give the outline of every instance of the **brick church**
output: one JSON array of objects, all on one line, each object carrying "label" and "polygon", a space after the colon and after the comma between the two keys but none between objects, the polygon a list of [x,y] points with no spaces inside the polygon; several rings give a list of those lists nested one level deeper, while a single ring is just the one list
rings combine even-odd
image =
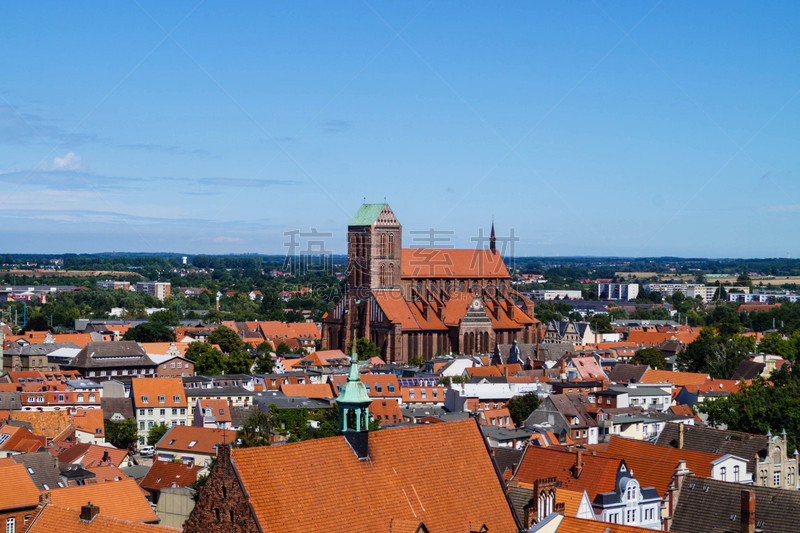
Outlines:
[{"label": "brick church", "polygon": [[498,251],[493,226],[488,249],[401,248],[402,227],[387,203],[362,205],[348,226],[348,276],[346,293],[331,312],[323,316],[322,349],[345,349],[354,336],[366,337],[379,346],[386,362],[404,362],[417,355],[427,360],[438,354],[486,354],[492,352],[496,344],[519,343],[538,343],[541,339],[541,323],[535,319],[533,302],[512,288],[509,273]]}]

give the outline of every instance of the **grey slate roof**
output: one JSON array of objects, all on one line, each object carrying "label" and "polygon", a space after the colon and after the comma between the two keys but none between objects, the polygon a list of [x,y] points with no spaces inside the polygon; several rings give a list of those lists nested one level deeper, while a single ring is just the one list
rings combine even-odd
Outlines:
[{"label": "grey slate roof", "polygon": [[761,374],[765,367],[765,363],[743,360],[740,364],[736,371],[733,375],[731,379],[739,380],[740,379],[753,379]]},{"label": "grey slate roof", "polygon": [[501,475],[508,469],[514,470],[516,466],[518,466],[521,460],[524,451],[511,448],[499,447],[493,447],[492,450],[493,459]]},{"label": "grey slate roof", "polygon": [[623,363],[618,363],[608,372],[609,380],[613,382],[619,383],[640,382],[643,376],[649,367],[648,365],[638,365]]},{"label": "grey slate roof", "polygon": [[101,406],[103,413],[103,418],[107,420],[111,418],[116,412],[126,418],[135,418],[133,404],[131,398],[123,398],[101,397]]},{"label": "grey slate roof", "polygon": [[71,368],[97,368],[120,367],[156,367],[156,363],[149,358],[142,347],[135,341],[119,341],[117,342],[89,342],[66,367]]},{"label": "grey slate roof", "polygon": [[[768,446],[768,437],[763,435],[757,435],[740,432],[693,425],[684,425],[684,449],[713,453],[721,455],[730,454],[748,460],[747,472],[756,473],[756,457],[764,457]],[[667,423],[657,439],[656,444],[678,448],[679,438],[679,423]]]},{"label": "grey slate roof", "polygon": [[255,393],[241,387],[213,387],[209,388],[186,388],[185,393],[187,397],[224,396],[254,396]]},{"label": "grey slate roof", "polygon": [[681,487],[671,530],[683,532],[725,533],[732,531],[737,532],[741,531],[741,493],[745,490],[753,490],[756,494],[756,531],[767,533],[783,533],[798,531],[797,517],[800,513],[800,492],[753,485],[749,486],[691,476],[687,476]]},{"label": "grey slate roof", "polygon": [[69,348],[78,349],[81,347],[76,344],[68,342],[63,343],[48,343],[32,344],[16,347],[12,347],[4,351],[5,354],[18,355],[46,355],[60,348]]},{"label": "grey slate roof", "polygon": [[46,450],[36,452],[21,454],[11,457],[16,463],[24,465],[28,471],[28,473],[35,485],[41,490],[46,490],[44,487],[45,483],[50,489],[58,488],[61,481],[61,477],[59,461]]},{"label": "grey slate roof", "polygon": [[17,410],[21,409],[21,401],[20,397],[21,393],[16,391],[2,391],[0,394],[0,410]]}]

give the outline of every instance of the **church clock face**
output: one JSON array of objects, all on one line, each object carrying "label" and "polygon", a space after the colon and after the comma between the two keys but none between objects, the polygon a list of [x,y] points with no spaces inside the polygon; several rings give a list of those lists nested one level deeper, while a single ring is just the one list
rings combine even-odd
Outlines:
[{"label": "church clock face", "polygon": [[483,306],[481,301],[479,298],[475,298],[472,303],[471,305],[472,309],[477,311],[482,309]]}]

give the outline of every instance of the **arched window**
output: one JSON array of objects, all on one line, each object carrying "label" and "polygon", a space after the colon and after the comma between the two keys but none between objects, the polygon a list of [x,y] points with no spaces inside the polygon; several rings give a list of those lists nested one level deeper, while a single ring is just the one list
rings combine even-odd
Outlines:
[{"label": "arched window", "polygon": [[387,237],[385,233],[381,233],[380,236],[380,255],[382,256],[386,256],[387,254]]},{"label": "arched window", "polygon": [[393,256],[394,256],[394,238],[393,234],[389,234],[388,239],[388,255]]},{"label": "arched window", "polygon": [[391,264],[390,262],[388,269],[388,286],[392,287],[394,286],[393,275],[393,271],[394,271],[392,262]]},{"label": "arched window", "polygon": [[459,292],[464,292],[465,286],[465,284],[463,280],[462,279],[459,283]]},{"label": "arched window", "polygon": [[386,287],[387,285],[387,278],[386,265],[381,263],[380,268],[380,286],[382,287]]},{"label": "arched window", "polygon": [[472,287],[472,291],[473,293],[477,293],[478,291],[478,283],[477,281],[473,281]]}]

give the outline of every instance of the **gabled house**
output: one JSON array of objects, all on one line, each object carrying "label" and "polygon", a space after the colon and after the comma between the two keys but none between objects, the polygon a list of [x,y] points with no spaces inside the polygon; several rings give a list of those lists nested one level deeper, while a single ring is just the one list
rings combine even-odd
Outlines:
[{"label": "gabled house", "polygon": [[785,432],[781,436],[748,434],[741,432],[694,425],[667,423],[656,441],[659,445],[682,449],[702,451],[717,454],[730,454],[747,460],[747,472],[752,475],[754,484],[761,486],[794,490],[800,488],[798,477],[798,451],[789,449]]},{"label": "gabled house", "polygon": [[643,487],[631,471],[624,460],[598,456],[579,449],[573,451],[527,446],[518,467],[508,482],[509,487],[521,483],[541,483],[541,480],[550,480],[552,486],[579,492],[585,491],[591,501],[595,518],[602,521],[656,529],[660,528],[661,524],[660,508],[661,498],[653,487]]},{"label": "gabled house", "polygon": [[222,399],[218,399],[208,400],[198,399],[194,411],[193,426],[208,428],[231,429],[232,423],[230,408],[227,401]]},{"label": "gabled house", "polygon": [[544,398],[535,411],[531,413],[524,423],[525,427],[534,427],[538,425],[547,425],[556,433],[564,432],[577,444],[597,444],[599,436],[598,424],[590,411],[593,405],[588,396],[583,394],[554,394]]}]

